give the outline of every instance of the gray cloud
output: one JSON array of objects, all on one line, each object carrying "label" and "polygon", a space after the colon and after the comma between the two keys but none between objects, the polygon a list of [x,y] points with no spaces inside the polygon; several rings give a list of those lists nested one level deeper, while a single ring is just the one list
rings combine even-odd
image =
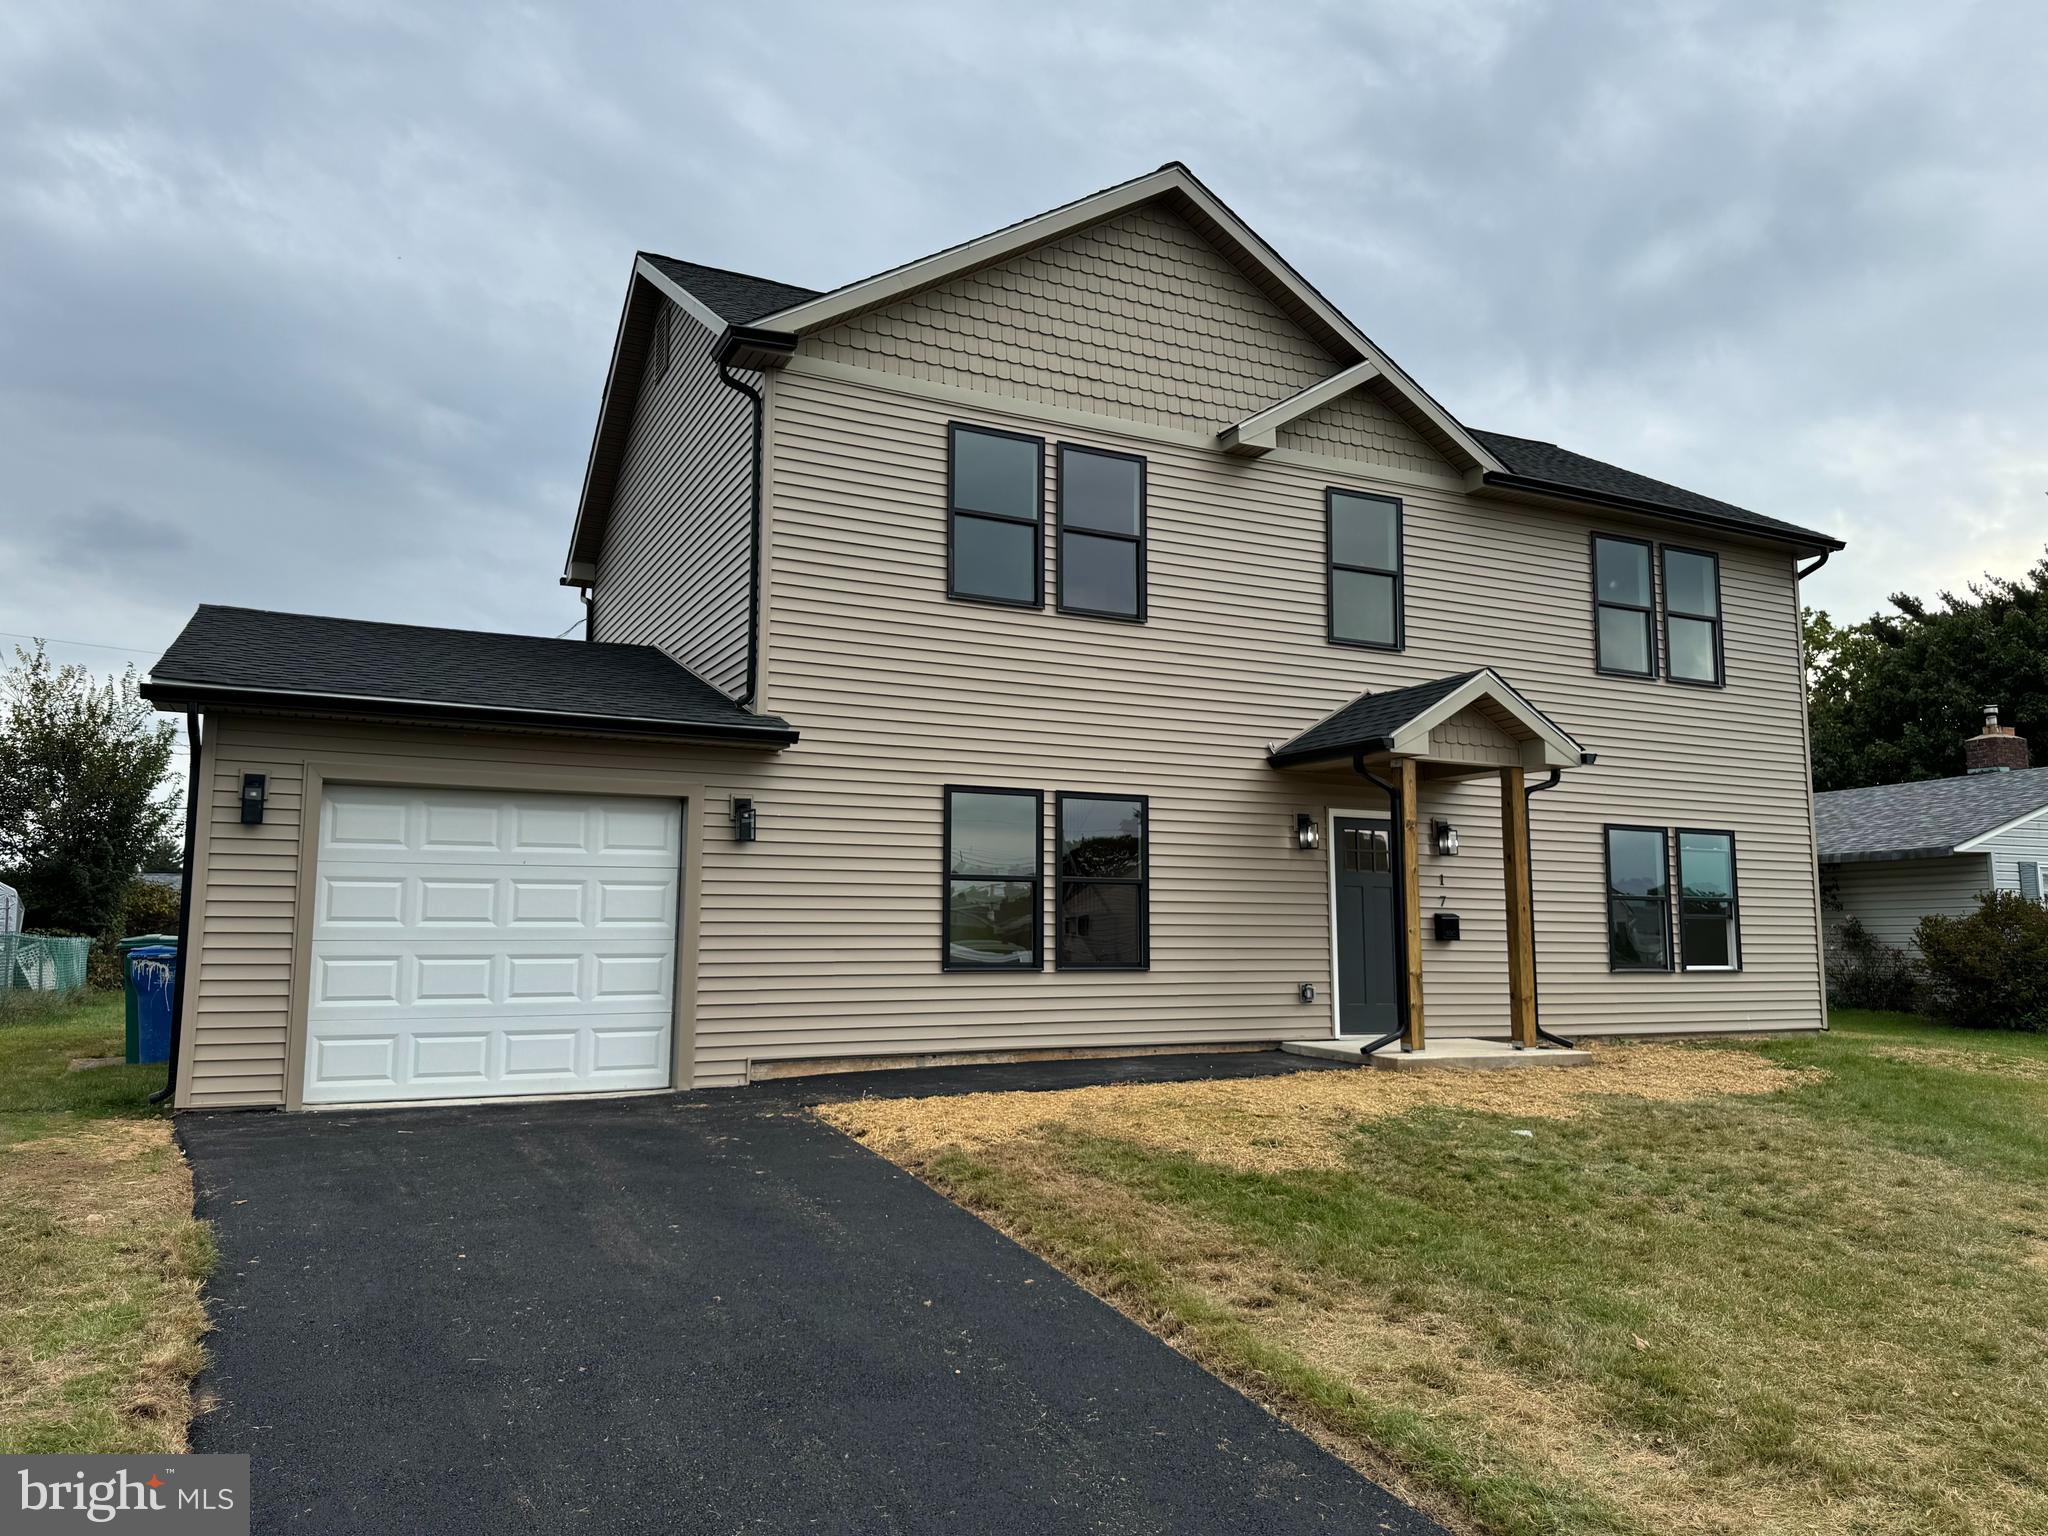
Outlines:
[{"label": "gray cloud", "polygon": [[250,10],[25,0],[0,25],[0,559],[79,549],[8,598],[0,628],[147,649],[166,643],[194,601],[213,600],[555,633],[578,617],[556,580],[631,251],[642,246],[824,287],[961,239],[1172,158],[1183,158],[1443,400],[1472,424],[1546,437],[1851,539],[1811,595],[1841,613],[2028,562],[2048,535],[2047,332],[2048,98],[2032,75],[2048,41],[2048,14],[2027,5],[1660,3],[1607,7],[1456,0],[1440,6],[1079,5],[1018,26],[1014,9],[950,5],[526,8],[494,15],[364,3]]}]

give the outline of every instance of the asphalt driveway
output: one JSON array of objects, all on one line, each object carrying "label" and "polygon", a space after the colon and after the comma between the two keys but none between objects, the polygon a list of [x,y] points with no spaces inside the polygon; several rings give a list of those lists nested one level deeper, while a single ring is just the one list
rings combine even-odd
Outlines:
[{"label": "asphalt driveway", "polygon": [[251,1453],[257,1531],[948,1532],[1441,1533],[1439,1529],[988,1227],[797,1107],[788,1091],[344,1115],[187,1115],[178,1122],[223,1258],[210,1290],[213,1364],[200,1384],[219,1404],[194,1425],[194,1450]]}]

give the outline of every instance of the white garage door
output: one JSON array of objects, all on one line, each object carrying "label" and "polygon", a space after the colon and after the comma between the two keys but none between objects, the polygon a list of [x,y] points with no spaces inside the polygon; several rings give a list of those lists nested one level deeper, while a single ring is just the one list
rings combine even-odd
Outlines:
[{"label": "white garage door", "polygon": [[679,804],[664,800],[332,785],[323,795],[312,941],[304,1099],[309,1104],[616,1091],[668,1086],[680,838]]}]

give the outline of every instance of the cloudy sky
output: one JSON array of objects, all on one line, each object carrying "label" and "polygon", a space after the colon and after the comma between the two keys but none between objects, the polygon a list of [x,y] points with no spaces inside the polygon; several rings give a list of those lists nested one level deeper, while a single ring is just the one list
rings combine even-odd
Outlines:
[{"label": "cloudy sky", "polygon": [[2048,531],[2048,8],[2034,3],[1587,3],[1097,4],[979,7],[967,3],[532,5],[478,13],[425,1],[285,5],[8,0],[0,32],[0,632],[51,636],[65,660],[148,666],[199,600],[553,634],[577,622],[575,599],[556,585],[631,253],[638,246],[823,288],[967,237],[1180,157],[1464,420],[1564,444],[1850,540],[1808,594],[1840,616],[2032,562]]}]

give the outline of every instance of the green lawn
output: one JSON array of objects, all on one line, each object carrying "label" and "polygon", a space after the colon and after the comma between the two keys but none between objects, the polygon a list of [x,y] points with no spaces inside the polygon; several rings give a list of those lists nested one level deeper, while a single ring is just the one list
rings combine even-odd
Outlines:
[{"label": "green lawn", "polygon": [[72,1061],[121,1055],[123,1024],[120,994],[89,994],[57,1004],[17,999],[0,1012],[0,1454],[183,1450],[205,1320],[198,1289],[214,1258],[209,1230],[193,1219],[190,1175],[171,1137],[168,1115],[146,1101],[165,1081],[164,1067],[103,1066],[73,1071]]},{"label": "green lawn", "polygon": [[[1551,1115],[1475,1106],[1456,1087],[1380,1105],[1345,1122],[1330,1156],[1305,1141],[1292,1168],[1287,1118],[1256,1122],[1231,1157],[1198,1156],[1203,1126],[1238,1124],[1255,1090],[1229,1083],[1121,1098],[1116,1111],[1065,1116],[1046,1094],[1011,1124],[971,1097],[918,1121],[902,1109],[854,1107],[831,1114],[1362,1466],[1409,1491],[1463,1529],[1503,1533],[2012,1533],[2048,1531],[2048,1039],[1941,1031],[1901,1017],[1839,1014],[1829,1035],[1687,1047],[1613,1047],[1600,1067],[1707,1073],[1690,1100],[1588,1097]],[[1715,1068],[1806,1068],[1775,1091],[1708,1092]],[[1368,1095],[1386,1074],[1347,1074]]]}]

